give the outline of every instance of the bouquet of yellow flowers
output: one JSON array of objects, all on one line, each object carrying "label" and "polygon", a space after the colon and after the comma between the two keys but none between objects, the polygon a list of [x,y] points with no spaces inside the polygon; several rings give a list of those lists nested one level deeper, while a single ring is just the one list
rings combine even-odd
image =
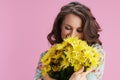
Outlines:
[{"label": "bouquet of yellow flowers", "polygon": [[65,39],[63,39],[65,40],[61,43],[55,45],[50,48],[41,59],[42,65],[43,65],[42,72],[43,77],[47,73],[53,78],[57,80],[69,80],[70,77],[74,72],[79,70],[84,66],[85,71],[86,71],[91,68],[96,67],[100,64],[101,55],[95,48],[91,47],[84,41],[79,39],[80,38],[74,37],[69,37]]}]

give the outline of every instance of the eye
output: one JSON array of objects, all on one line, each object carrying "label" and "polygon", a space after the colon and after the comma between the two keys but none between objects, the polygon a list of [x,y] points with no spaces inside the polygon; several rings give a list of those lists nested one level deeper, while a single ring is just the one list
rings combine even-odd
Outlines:
[{"label": "eye", "polygon": [[71,27],[69,26],[65,26],[66,31],[67,30],[71,30]]},{"label": "eye", "polygon": [[83,29],[79,28],[81,29],[77,29],[77,32],[82,33],[83,31]]}]

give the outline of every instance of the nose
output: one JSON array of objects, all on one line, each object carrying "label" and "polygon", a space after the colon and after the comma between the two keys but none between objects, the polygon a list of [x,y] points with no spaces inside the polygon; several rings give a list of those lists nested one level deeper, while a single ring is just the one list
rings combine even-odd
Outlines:
[{"label": "nose", "polygon": [[76,37],[77,35],[77,33],[74,29],[72,32],[71,30],[70,36],[72,37]]}]

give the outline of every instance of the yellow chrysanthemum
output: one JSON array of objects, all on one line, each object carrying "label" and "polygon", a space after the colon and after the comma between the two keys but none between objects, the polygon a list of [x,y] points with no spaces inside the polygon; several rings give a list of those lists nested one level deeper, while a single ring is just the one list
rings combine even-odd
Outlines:
[{"label": "yellow chrysanthemum", "polygon": [[86,70],[92,67],[95,67],[100,64],[101,55],[99,53],[95,48],[91,47],[84,41],[79,39],[80,38],[74,37],[69,37],[65,39],[64,40],[62,43],[57,44],[50,48],[46,54],[41,58],[41,62],[45,65],[48,65],[48,67],[43,68],[42,73],[44,75],[51,70],[55,72],[58,71],[60,71],[70,66],[72,66],[74,69],[74,71],[78,71],[80,69],[84,66],[86,68],[88,68]]}]

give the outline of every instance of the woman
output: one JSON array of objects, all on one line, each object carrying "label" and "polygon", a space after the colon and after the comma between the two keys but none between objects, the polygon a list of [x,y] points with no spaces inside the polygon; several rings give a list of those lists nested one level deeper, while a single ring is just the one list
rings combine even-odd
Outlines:
[{"label": "woman", "polygon": [[[104,52],[103,50],[101,41],[99,40],[99,36],[98,32],[101,31],[100,27],[96,20],[96,19],[92,14],[89,8],[82,4],[78,2],[72,2],[62,7],[61,10],[57,16],[54,22],[53,28],[51,32],[49,33],[47,37],[49,42],[53,45],[57,43],[61,43],[67,36],[76,36],[83,40],[85,40],[88,44],[89,45],[96,48],[103,56],[102,63],[96,69],[92,69],[86,72],[82,72],[84,71],[84,67],[77,72],[74,72],[71,76],[69,80],[101,80],[102,78],[104,67]],[[41,68],[42,64],[40,61],[37,68],[36,76],[35,74],[35,80],[54,80],[56,79],[52,79],[48,74],[44,77],[41,76]],[[45,51],[41,56],[41,58],[43,54],[44,55]]]}]

